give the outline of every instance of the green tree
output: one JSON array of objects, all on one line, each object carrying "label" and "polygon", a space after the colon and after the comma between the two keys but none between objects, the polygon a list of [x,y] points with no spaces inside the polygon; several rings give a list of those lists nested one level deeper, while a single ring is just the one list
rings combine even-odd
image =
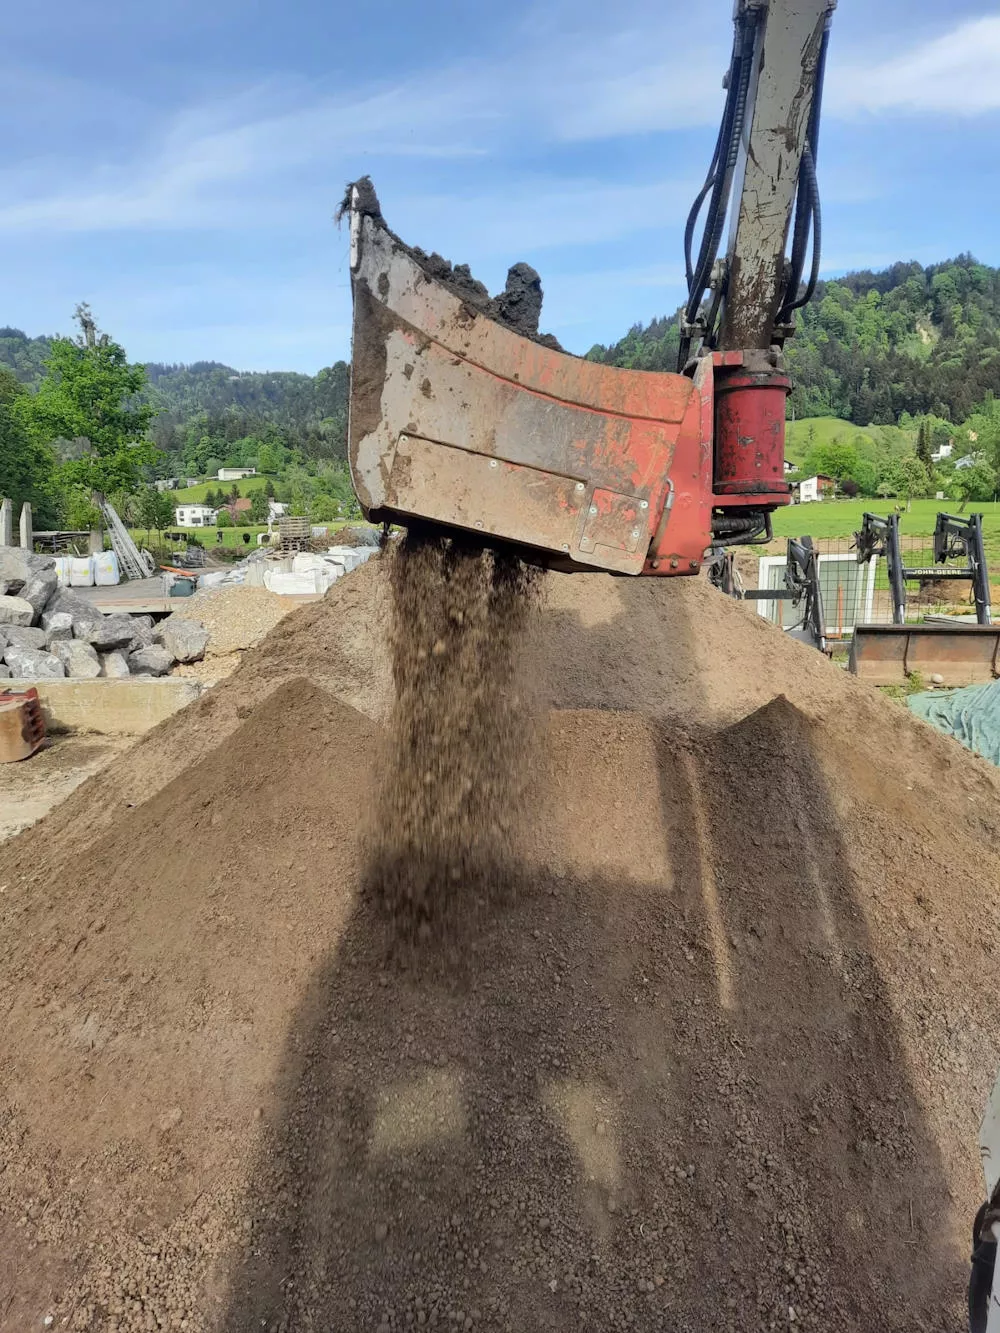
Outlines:
[{"label": "green tree", "polygon": [[222,501],[222,495],[217,493],[213,488],[209,488],[205,494],[203,503],[212,508],[217,508]]},{"label": "green tree", "polygon": [[331,495],[321,494],[314,499],[310,507],[310,516],[316,523],[324,523],[333,521],[341,517],[343,512],[340,502]]},{"label": "green tree", "polygon": [[257,465],[260,472],[265,473],[277,473],[281,465],[284,451],[279,445],[272,443],[262,443],[259,447],[257,454]]},{"label": "green tree", "polygon": [[273,481],[269,478],[265,481],[264,492],[269,499],[275,498],[275,487]]},{"label": "green tree", "polygon": [[68,483],[81,485],[98,494],[136,491],[143,468],[155,462],[157,449],[145,436],[156,409],[139,398],[147,383],[144,366],[129,363],[122,347],[97,330],[87,305],[80,305],[75,316],[81,330],[77,339],[54,338],[38,391],[29,401],[26,415],[34,440],[47,444],[59,439],[84,442],[83,455],[64,464],[61,472]]},{"label": "green tree", "polygon": [[995,498],[997,486],[997,475],[993,467],[984,458],[969,467],[955,470],[952,486],[955,496],[964,503],[989,501]]},{"label": "green tree", "polygon": [[266,523],[269,515],[269,499],[263,488],[256,488],[251,495],[250,518],[253,523],[257,524]]},{"label": "green tree", "polygon": [[930,474],[933,466],[932,454],[933,444],[932,428],[929,420],[925,418],[921,420],[917,430],[916,447],[916,456],[924,466]]},{"label": "green tree", "polygon": [[220,528],[226,528],[234,526],[232,516],[228,510],[223,509],[219,511],[217,519],[217,526]]},{"label": "green tree", "polygon": [[59,497],[55,478],[56,464],[55,456],[48,445],[32,437],[26,417],[29,396],[12,372],[0,367],[0,497],[11,498],[16,518],[25,502],[31,503],[35,527],[56,527],[59,522]]},{"label": "green tree", "polygon": [[93,501],[93,492],[86,487],[75,484],[70,484],[64,488],[62,509],[63,519],[68,529],[78,531],[88,531],[101,527],[103,521],[101,513]]},{"label": "green tree", "polygon": [[306,489],[300,482],[296,482],[291,488],[288,512],[290,516],[306,516],[309,506],[309,499]]},{"label": "green tree", "polygon": [[155,522],[156,529],[160,532],[174,525],[174,518],[175,506],[169,492],[157,492],[157,502]]},{"label": "green tree", "polygon": [[858,467],[859,461],[858,451],[855,445],[838,439],[826,444],[815,445],[809,452],[805,461],[804,470],[807,476],[818,474],[829,476],[839,481],[849,476],[853,476]]},{"label": "green tree", "polygon": [[157,527],[157,522],[160,512],[160,494],[154,486],[144,486],[137,496],[138,523],[145,529],[147,544],[149,543],[151,531]]}]

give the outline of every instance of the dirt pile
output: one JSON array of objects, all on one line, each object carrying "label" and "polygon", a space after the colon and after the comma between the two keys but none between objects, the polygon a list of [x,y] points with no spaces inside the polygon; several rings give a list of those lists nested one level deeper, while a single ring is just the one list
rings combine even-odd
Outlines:
[{"label": "dirt pile", "polygon": [[463,921],[448,944],[460,967],[396,955],[382,903],[360,891],[372,867],[357,834],[379,802],[378,771],[395,694],[389,669],[394,591],[379,559],[282,623],[222,685],[155,731],[0,855],[0,1330],[30,1328],[51,1313],[58,1328],[199,1330],[634,1329],[946,1330],[961,1327],[968,1227],[981,1190],[975,1129],[1000,1056],[990,984],[1000,946],[996,909],[1000,782],[994,771],[701,583],[549,577],[514,663],[550,706],[540,743],[517,757],[529,785],[512,836],[504,907]]}]

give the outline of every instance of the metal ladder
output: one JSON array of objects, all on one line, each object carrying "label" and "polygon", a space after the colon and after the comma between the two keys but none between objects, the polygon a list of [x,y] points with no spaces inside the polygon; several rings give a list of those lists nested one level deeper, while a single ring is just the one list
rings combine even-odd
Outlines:
[{"label": "metal ladder", "polygon": [[151,555],[147,552],[140,552],[113,505],[105,497],[99,500],[99,508],[106,523],[111,537],[112,547],[118,558],[121,568],[130,579],[141,579],[149,577],[155,572],[155,564]]}]

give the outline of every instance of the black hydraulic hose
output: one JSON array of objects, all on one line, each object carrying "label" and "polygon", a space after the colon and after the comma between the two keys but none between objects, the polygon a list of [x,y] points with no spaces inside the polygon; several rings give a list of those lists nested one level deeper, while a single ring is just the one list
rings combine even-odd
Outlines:
[{"label": "black hydraulic hose", "polygon": [[686,281],[689,293],[693,282],[693,266],[691,252],[694,230],[697,222],[697,218],[703,203],[710,190],[714,187],[716,180],[716,168],[718,149],[717,144],[716,155],[713,160],[709,175],[697,197],[688,216],[684,236],[684,250],[686,277]]},{"label": "black hydraulic hose", "polygon": [[697,264],[693,269],[688,288],[688,305],[684,315],[689,323],[695,318],[706,282],[706,271],[710,272],[712,259],[706,260],[713,234],[717,230],[720,207],[724,212],[725,204],[723,194],[728,173],[727,168],[730,152],[739,91],[738,66],[734,58],[734,64],[731,68],[731,86],[724,111],[720,134],[720,149],[714,170],[708,183],[711,193],[709,208],[702,235]]},{"label": "black hydraulic hose", "polygon": [[[813,274],[809,293],[811,297],[818,274],[817,254],[821,251],[817,243],[816,226],[819,213],[819,197],[815,169],[817,158],[824,83],[830,34],[830,21],[828,17],[825,26],[818,55],[813,98],[807,130],[805,152],[811,156],[812,183],[800,181],[797,193],[790,270],[782,307],[783,315],[802,306],[806,302],[796,299],[804,271],[810,228],[813,233]],[[802,167],[808,172],[804,154]]]},{"label": "black hydraulic hose", "polygon": [[711,202],[700,249],[699,258],[689,290],[689,298],[685,316],[689,324],[696,318],[702,295],[709,282],[717,254],[728,205],[728,198],[744,127],[753,53],[752,37],[756,23],[756,14],[741,23],[734,46],[734,54],[730,72],[730,87],[720,135],[720,150],[717,161]]},{"label": "black hydraulic hose", "polygon": [[[804,293],[800,298],[796,296],[803,269],[799,268],[794,287],[789,283],[790,290],[786,294],[786,303],[778,314],[776,322],[780,324],[786,322],[791,313],[805,306],[811,299],[817,285],[821,261],[822,239],[822,218],[820,197],[813,157],[808,143],[804,150],[800,171],[800,193],[808,202],[812,239],[812,260],[810,274]],[[795,260],[793,255],[793,278]]]},{"label": "black hydraulic hose", "polygon": [[[704,184],[690,210],[686,222],[684,237],[684,251],[687,287],[689,291],[693,280],[693,266],[691,251],[694,232],[699,212],[706,197],[715,184],[718,161],[722,150],[726,116],[724,111],[723,121],[720,125],[711,161]],[[730,96],[727,92],[727,111]]]}]

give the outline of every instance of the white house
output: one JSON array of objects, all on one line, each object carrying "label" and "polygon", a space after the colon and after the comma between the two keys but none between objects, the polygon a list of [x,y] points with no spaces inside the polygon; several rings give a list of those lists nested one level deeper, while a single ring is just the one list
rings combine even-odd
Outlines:
[{"label": "white house", "polygon": [[954,448],[953,442],[940,445],[936,450],[932,451],[931,456],[932,462],[937,463],[951,456]]},{"label": "white house", "polygon": [[247,477],[256,475],[256,468],[227,468],[223,467],[218,470],[217,477],[218,481],[238,481]]},{"label": "white house", "polygon": [[272,522],[283,516],[287,513],[288,505],[283,502],[278,502],[272,499],[269,500],[268,517],[268,521]]},{"label": "white house", "polygon": [[833,495],[835,488],[835,484],[833,479],[823,474],[819,474],[810,478],[804,479],[798,484],[798,498],[800,503],[818,502],[829,496]]},{"label": "white house", "polygon": [[175,507],[175,524],[179,527],[207,527],[216,525],[218,511],[210,506],[195,503]]}]

